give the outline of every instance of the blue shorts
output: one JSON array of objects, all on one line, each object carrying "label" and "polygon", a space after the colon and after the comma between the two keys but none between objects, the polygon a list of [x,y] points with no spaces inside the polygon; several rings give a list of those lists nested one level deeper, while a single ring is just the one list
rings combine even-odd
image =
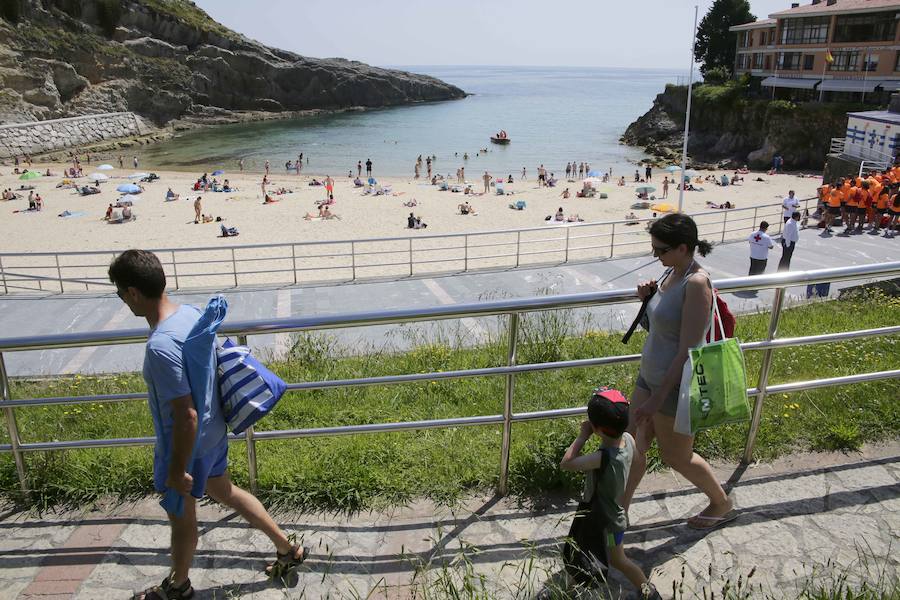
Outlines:
[{"label": "blue shorts", "polygon": [[624,539],[624,531],[622,532],[614,533],[606,532],[606,543],[607,547],[616,547],[621,545]]},{"label": "blue shorts", "polygon": [[[191,495],[200,500],[205,494],[207,479],[222,476],[227,469],[228,442],[226,437],[221,442],[202,456],[195,458],[188,471],[193,478],[193,485]],[[161,493],[165,491],[165,483],[168,473],[168,464],[154,462],[154,482],[156,491]]]}]

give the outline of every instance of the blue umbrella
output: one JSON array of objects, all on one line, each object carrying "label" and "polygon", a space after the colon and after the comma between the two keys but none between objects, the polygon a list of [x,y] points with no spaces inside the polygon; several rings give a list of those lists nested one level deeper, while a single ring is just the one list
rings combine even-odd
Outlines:
[{"label": "blue umbrella", "polygon": [[219,176],[224,174],[225,172],[222,170],[217,170],[212,173],[213,176]]},{"label": "blue umbrella", "polygon": [[126,194],[138,194],[142,191],[140,187],[134,184],[122,184],[116,188],[118,192]]},{"label": "blue umbrella", "polygon": [[587,177],[602,177],[601,173],[595,170],[592,170],[587,173]]},{"label": "blue umbrella", "polygon": [[113,170],[114,168],[112,165],[108,164],[103,164],[99,166],[96,168],[99,170]]},{"label": "blue umbrella", "polygon": [[136,201],[140,199],[140,197],[135,195],[127,194],[128,195],[124,195],[118,199],[118,202],[132,202]]},{"label": "blue umbrella", "polygon": [[681,170],[679,166],[671,165],[667,167],[663,170],[671,173]]}]

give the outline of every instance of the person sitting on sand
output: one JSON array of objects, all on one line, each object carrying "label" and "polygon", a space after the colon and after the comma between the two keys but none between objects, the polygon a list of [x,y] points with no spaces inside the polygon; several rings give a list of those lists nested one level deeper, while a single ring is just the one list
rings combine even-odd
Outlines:
[{"label": "person sitting on sand", "polygon": [[625,215],[625,218],[626,224],[636,224],[640,221],[638,221],[638,217],[633,211]]},{"label": "person sitting on sand", "polygon": [[626,184],[624,176],[621,176],[619,180],[617,185],[621,187],[625,186]]},{"label": "person sitting on sand", "polygon": [[307,184],[310,186],[322,186],[323,184],[315,178],[314,178]]},{"label": "person sitting on sand", "polygon": [[[358,177],[356,177],[353,182],[355,187],[363,187],[364,185],[363,181]],[[434,180],[432,182],[434,185]]]},{"label": "person sitting on sand", "polygon": [[415,228],[416,220],[414,213],[410,212],[408,217],[407,220],[407,228],[409,229],[413,229]]},{"label": "person sitting on sand", "polygon": [[567,223],[568,222],[583,222],[584,220],[576,213],[575,213],[566,218]]},{"label": "person sitting on sand", "polygon": [[731,185],[735,185],[739,182],[743,183],[744,179],[744,178],[739,176],[738,171],[735,171],[735,172],[731,178]]},{"label": "person sitting on sand", "polygon": [[122,222],[126,222],[130,221],[134,219],[133,211],[131,206],[125,206],[122,210]]},{"label": "person sitting on sand", "polygon": [[467,215],[472,214],[472,215],[476,214],[474,207],[468,202],[463,203],[458,205],[458,208],[461,215]]},{"label": "person sitting on sand", "polygon": [[49,168],[49,166],[46,170],[44,175],[48,177],[54,176],[54,174],[52,174]]},{"label": "person sitting on sand", "polygon": [[415,221],[414,229],[422,229],[427,228],[428,224],[423,222],[420,216],[416,216]]},{"label": "person sitting on sand", "polygon": [[168,188],[167,192],[165,197],[166,201],[172,201],[177,200],[179,199],[179,195],[174,193],[172,189]]},{"label": "person sitting on sand", "polygon": [[509,174],[506,182],[507,183],[511,184],[514,183],[513,175]]},{"label": "person sitting on sand", "polygon": [[562,207],[559,207],[554,217],[554,220],[560,222],[565,220],[565,217],[564,212]]},{"label": "person sitting on sand", "polygon": [[224,192],[229,192],[236,191],[236,189],[232,189],[231,187],[228,179],[225,179],[223,183],[222,190]]},{"label": "person sitting on sand", "polygon": [[223,224],[220,225],[221,233],[221,237],[233,237],[239,235],[239,233],[236,227],[227,227]]},{"label": "person sitting on sand", "polygon": [[266,193],[263,204],[268,204],[275,203],[278,201],[271,197],[268,193]]},{"label": "person sitting on sand", "polygon": [[211,215],[207,215],[203,214],[201,217],[202,223],[207,223],[212,222],[214,221],[214,217],[210,214]]},{"label": "person sitting on sand", "polygon": [[113,212],[113,205],[109,204],[104,217],[103,216],[103,220],[110,220],[111,217]]},{"label": "person sitting on sand", "polygon": [[739,173],[743,175],[749,174],[749,170],[746,164],[736,171]]}]

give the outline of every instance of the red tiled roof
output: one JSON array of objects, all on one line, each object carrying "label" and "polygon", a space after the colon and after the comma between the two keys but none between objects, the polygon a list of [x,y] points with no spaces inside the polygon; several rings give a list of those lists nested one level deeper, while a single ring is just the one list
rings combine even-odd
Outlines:
[{"label": "red tiled roof", "polygon": [[834,4],[828,5],[827,0],[823,0],[817,4],[805,3],[797,8],[793,8],[770,14],[769,18],[827,15],[841,13],[872,12],[882,10],[888,10],[892,8],[900,9],[900,1],[896,0],[837,0]]}]

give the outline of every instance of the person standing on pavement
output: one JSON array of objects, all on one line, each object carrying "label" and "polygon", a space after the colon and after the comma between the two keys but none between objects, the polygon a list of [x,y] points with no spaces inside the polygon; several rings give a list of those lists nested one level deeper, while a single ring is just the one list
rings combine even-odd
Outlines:
[{"label": "person standing on pavement", "polygon": [[148,390],[148,399],[157,439],[154,455],[154,487],[160,493],[173,489],[184,498],[182,515],[169,514],[171,530],[171,571],[161,584],[133,596],[139,600],[173,600],[191,598],[194,594],[188,575],[198,541],[196,501],[206,495],[237,512],[272,541],[276,548],[277,558],[266,571],[278,575],[301,564],[307,557],[308,549],[291,543],[256,497],[232,483],[227,468],[228,444],[226,426],[214,381],[210,387],[212,398],[193,398],[182,350],[185,340],[202,314],[197,307],[173,303],[165,293],[166,277],[157,255],[147,251],[131,249],[113,259],[108,271],[109,279],[116,287],[116,293],[135,315],[146,319],[151,329],[146,345],[143,374]]},{"label": "person standing on pavement", "polygon": [[748,275],[751,276],[764,273],[767,263],[769,250],[774,247],[772,239],[766,232],[769,227],[769,222],[762,221],[757,231],[750,235],[748,239],[750,246],[750,267]]},{"label": "person standing on pavement", "polygon": [[799,239],[799,222],[802,215],[798,210],[792,213],[791,217],[785,224],[781,237],[782,255],[777,268],[779,272],[789,270],[793,252]]},{"label": "person standing on pavement", "polygon": [[783,222],[786,223],[791,219],[793,213],[799,210],[800,204],[799,200],[795,196],[794,190],[790,190],[788,196],[783,199]]}]

